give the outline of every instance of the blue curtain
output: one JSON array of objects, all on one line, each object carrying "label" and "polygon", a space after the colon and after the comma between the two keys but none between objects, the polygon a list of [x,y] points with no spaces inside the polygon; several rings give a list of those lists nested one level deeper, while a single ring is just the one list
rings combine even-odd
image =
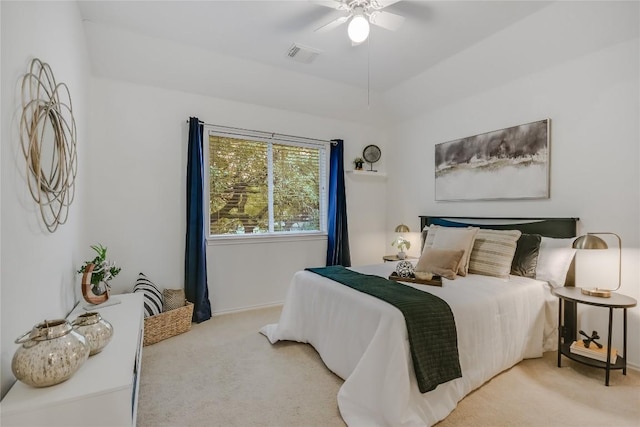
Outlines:
[{"label": "blue curtain", "polygon": [[185,258],[185,297],[194,304],[193,321],[199,323],[211,318],[211,305],[209,301],[206,262],[206,247],[205,218],[203,206],[204,180],[204,169],[202,139],[203,127],[198,118],[191,117],[189,123],[188,159],[187,170],[187,220]]},{"label": "blue curtain", "polygon": [[341,265],[347,267],[351,265],[349,248],[347,218],[347,211],[345,187],[344,168],[343,140],[337,139],[332,141],[330,152],[330,170],[328,199],[329,203],[328,210],[328,240],[326,266],[337,265]]}]

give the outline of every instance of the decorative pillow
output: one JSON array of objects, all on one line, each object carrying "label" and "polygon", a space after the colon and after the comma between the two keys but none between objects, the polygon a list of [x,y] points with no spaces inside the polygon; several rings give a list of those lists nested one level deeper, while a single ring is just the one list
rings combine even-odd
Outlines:
[{"label": "decorative pillow", "polygon": [[455,279],[459,264],[464,255],[465,251],[461,249],[457,250],[436,249],[432,248],[425,248],[415,268],[415,272],[429,272],[446,278],[451,280]]},{"label": "decorative pillow", "polygon": [[426,241],[428,234],[429,230],[429,226],[425,226],[422,231],[421,234],[421,252],[423,251],[426,246]]},{"label": "decorative pillow", "polygon": [[153,316],[159,314],[163,311],[163,295],[159,290],[143,273],[139,273],[138,278],[132,292],[139,292],[143,293],[143,297],[145,317]]},{"label": "decorative pillow", "polygon": [[185,294],[184,289],[163,289],[163,298],[164,304],[163,311],[169,311],[185,306]]},{"label": "decorative pillow", "polygon": [[461,228],[455,227],[444,227],[431,225],[425,243],[425,248],[458,250],[460,249],[464,250],[464,254],[458,266],[457,275],[466,276],[468,271],[469,258],[472,250],[475,238],[480,228],[474,227]]},{"label": "decorative pillow", "polygon": [[536,279],[546,281],[553,287],[559,287],[564,286],[567,273],[575,254],[576,250],[572,248],[574,238],[564,239],[549,238],[542,236],[536,270]]},{"label": "decorative pillow", "polygon": [[477,233],[470,256],[468,273],[478,274],[503,278],[508,278],[516,249],[517,242],[522,233],[518,230],[503,230],[481,229]]},{"label": "decorative pillow", "polygon": [[424,251],[427,248],[431,247],[435,238],[435,235],[437,230],[437,226],[428,226],[423,229],[423,233],[422,235],[424,239],[423,246],[422,250]]},{"label": "decorative pillow", "polygon": [[511,266],[511,274],[531,278],[535,278],[535,272],[538,260],[539,251],[541,240],[541,236],[537,234],[522,234],[518,240],[516,249]]}]

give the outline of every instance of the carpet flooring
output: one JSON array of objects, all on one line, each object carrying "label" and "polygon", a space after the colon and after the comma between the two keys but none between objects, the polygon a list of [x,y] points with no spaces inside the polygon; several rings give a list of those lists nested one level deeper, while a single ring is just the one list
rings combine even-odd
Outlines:
[{"label": "carpet flooring", "polygon": [[[344,426],[336,402],[337,392],[343,381],[327,369],[311,345],[289,342],[271,344],[257,331],[265,324],[278,322],[280,306],[217,316],[200,324],[195,324],[189,332],[143,348],[137,425],[141,427],[181,426],[310,426]],[[640,373],[629,369],[625,377],[620,371],[612,371],[609,388],[604,386],[604,370],[591,368],[563,358],[563,368],[556,368],[556,352],[545,354],[543,358],[526,360],[497,376],[463,399],[446,419],[438,423],[438,427],[471,426],[477,427],[518,426],[640,426]]]}]

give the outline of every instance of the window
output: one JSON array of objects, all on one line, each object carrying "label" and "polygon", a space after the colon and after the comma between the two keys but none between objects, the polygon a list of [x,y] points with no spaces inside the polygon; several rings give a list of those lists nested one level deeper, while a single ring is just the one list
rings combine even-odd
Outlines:
[{"label": "window", "polygon": [[282,140],[209,131],[204,134],[209,140],[204,155],[209,161],[209,232],[211,236],[257,235],[326,232],[326,184],[327,150],[326,143],[304,143],[288,139]]}]

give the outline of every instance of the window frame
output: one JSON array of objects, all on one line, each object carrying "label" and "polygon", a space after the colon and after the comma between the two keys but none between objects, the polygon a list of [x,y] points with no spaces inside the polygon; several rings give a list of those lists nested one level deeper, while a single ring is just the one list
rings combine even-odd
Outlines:
[{"label": "window frame", "polygon": [[[214,126],[203,124],[203,144],[204,194],[207,198],[203,202],[204,215],[206,219],[206,239],[208,244],[227,244],[262,243],[292,241],[301,241],[326,240],[328,233],[328,193],[330,169],[330,141],[307,142],[302,138],[291,136],[280,137],[276,134],[272,134],[269,138],[258,134],[264,132],[252,131],[232,132],[220,130]],[[266,233],[249,234],[223,234],[215,235],[211,234],[211,221],[209,209],[210,203],[210,193],[209,174],[210,162],[209,139],[211,135],[215,136],[261,142],[268,144],[280,144],[321,149],[320,153],[324,152],[324,159],[320,159],[320,169],[324,165],[324,171],[320,170],[320,231],[283,232],[270,231]],[[270,154],[268,160],[269,178],[268,187],[271,194],[273,190],[272,158]],[[273,220],[273,211],[269,208],[269,217],[270,227]],[[268,145],[268,151],[271,152],[272,145]]]}]

